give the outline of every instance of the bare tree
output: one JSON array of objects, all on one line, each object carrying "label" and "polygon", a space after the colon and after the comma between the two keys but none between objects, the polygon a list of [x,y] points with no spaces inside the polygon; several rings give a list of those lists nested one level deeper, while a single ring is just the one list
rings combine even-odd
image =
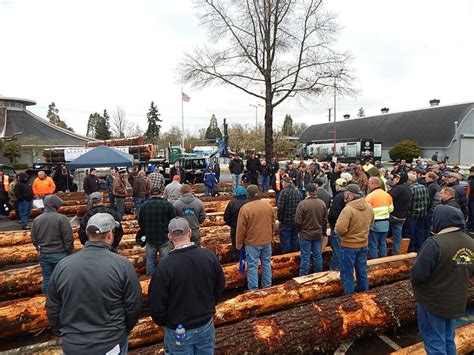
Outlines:
[{"label": "bare tree", "polygon": [[139,125],[138,123],[133,123],[131,122],[127,125],[125,133],[125,137],[136,137],[145,135],[143,130]]},{"label": "bare tree", "polygon": [[264,101],[265,107],[265,151],[267,161],[271,158],[273,151],[273,109],[290,97],[297,95],[304,97],[321,94],[327,87],[335,88],[335,78],[338,78],[338,87],[348,84],[351,79],[346,66],[350,58],[347,53],[339,53],[333,48],[337,26],[334,17],[323,9],[322,0],[195,0],[196,9],[202,23],[209,31],[210,43],[196,48],[185,56],[179,67],[181,81],[197,87],[202,87],[212,84],[219,85],[223,84],[232,86]]},{"label": "bare tree", "polygon": [[126,132],[129,127],[130,124],[126,118],[126,113],[124,109],[120,106],[117,106],[115,110],[112,113],[112,123],[112,129],[113,135],[117,138],[124,138]]}]

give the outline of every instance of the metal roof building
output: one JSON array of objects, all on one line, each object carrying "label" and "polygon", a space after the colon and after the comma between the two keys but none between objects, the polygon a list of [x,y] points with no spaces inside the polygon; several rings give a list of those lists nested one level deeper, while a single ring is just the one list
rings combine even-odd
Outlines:
[{"label": "metal roof building", "polygon": [[[0,96],[0,121],[1,139],[4,142],[14,137],[20,141],[25,149],[22,156],[19,161],[31,164],[38,158],[40,158],[43,147],[62,146],[79,146],[83,147],[88,141],[95,140],[70,131],[57,126],[27,110],[28,106],[35,105],[36,101],[18,98]],[[8,159],[1,156],[0,161],[4,163],[8,163]]]},{"label": "metal roof building", "polygon": [[[449,157],[450,162],[468,164],[474,163],[474,103],[469,103],[441,106],[434,106],[423,109],[352,119],[347,119],[336,122],[336,140],[357,140],[363,138],[373,138],[377,141],[382,142],[382,160],[389,160],[388,151],[399,142],[408,139],[417,141],[421,148],[423,157],[429,158],[437,151],[440,158]],[[329,122],[310,126],[300,135],[300,142],[305,144],[331,141],[334,137],[334,122]]]}]

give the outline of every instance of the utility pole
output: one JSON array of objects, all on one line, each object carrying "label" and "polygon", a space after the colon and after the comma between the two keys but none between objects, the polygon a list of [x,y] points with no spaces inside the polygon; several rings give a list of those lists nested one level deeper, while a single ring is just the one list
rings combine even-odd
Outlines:
[{"label": "utility pole", "polygon": [[333,123],[334,121],[333,136],[333,159],[336,158],[336,136],[337,138],[336,131],[336,99],[337,93],[336,78],[334,78],[334,118]]},{"label": "utility pole", "polygon": [[256,127],[256,131],[258,128],[258,107],[262,107],[264,106],[260,104],[254,105],[256,104],[250,104],[248,105],[255,108],[255,113]]}]

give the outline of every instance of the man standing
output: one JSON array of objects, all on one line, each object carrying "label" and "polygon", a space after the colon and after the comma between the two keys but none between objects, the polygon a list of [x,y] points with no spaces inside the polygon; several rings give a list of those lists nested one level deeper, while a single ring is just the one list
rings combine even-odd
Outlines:
[{"label": "man standing", "polygon": [[455,332],[455,319],[464,316],[466,307],[468,286],[474,267],[474,241],[467,235],[463,233],[464,225],[464,217],[460,211],[449,206],[440,206],[435,209],[433,216],[433,225],[432,229],[434,236],[428,238],[422,246],[411,270],[411,280],[417,303],[417,314],[419,331],[425,347],[425,351],[429,354],[456,354],[456,348],[454,340]]},{"label": "man standing", "polygon": [[258,186],[259,173],[261,165],[260,161],[257,157],[255,152],[252,152],[250,157],[247,161],[246,167],[250,184],[256,185]]},{"label": "man standing", "polygon": [[296,186],[302,195],[303,199],[305,196],[305,186],[312,182],[312,177],[311,173],[307,170],[306,164],[302,163],[299,168],[296,179]]},{"label": "man standing", "polygon": [[148,176],[150,179],[152,183],[152,188],[158,189],[163,191],[165,187],[165,181],[164,177],[160,172],[158,167],[155,167],[152,173],[151,172]]},{"label": "man standing", "polygon": [[408,250],[410,252],[417,252],[428,235],[426,217],[428,212],[429,200],[428,192],[427,188],[418,182],[416,174],[412,173],[408,173],[408,178],[407,183],[412,193],[412,198],[409,207],[407,217],[407,224],[406,233],[410,238],[410,242]]},{"label": "man standing", "polygon": [[344,295],[349,295],[354,293],[354,278],[353,273],[355,268],[357,283],[356,291],[361,292],[368,290],[368,281],[367,272],[368,234],[374,218],[372,207],[362,197],[360,187],[355,184],[348,184],[344,193],[346,204],[337,221],[335,228],[335,232],[340,236],[341,242],[341,266],[340,277],[344,291]]},{"label": "man standing", "polygon": [[341,250],[340,237],[336,234],[335,230],[335,226],[340,214],[345,206],[344,192],[347,185],[347,180],[340,178],[335,181],[335,188],[336,192],[333,199],[328,215],[328,221],[330,225],[331,229],[331,233],[329,241],[329,244],[332,250],[330,264],[330,270],[340,270]]},{"label": "man standing", "polygon": [[440,187],[438,183],[438,177],[436,173],[431,171],[426,174],[425,179],[426,185],[428,190],[429,200],[429,206],[427,218],[428,225],[427,226],[428,230],[431,230],[433,212],[435,208],[440,202]]},{"label": "man standing", "polygon": [[72,228],[67,217],[57,212],[58,208],[64,203],[57,195],[49,195],[44,198],[45,213],[35,218],[32,225],[31,232],[32,241],[39,255],[39,261],[42,271],[43,281],[42,292],[46,294],[50,277],[59,261],[72,253],[74,248],[73,241],[73,233]]},{"label": "man standing", "polygon": [[374,222],[370,229],[369,238],[369,254],[372,259],[380,257],[387,257],[387,245],[386,240],[389,229],[389,220],[390,214],[393,210],[393,201],[391,196],[382,189],[382,182],[379,177],[370,177],[368,183],[368,187],[369,193],[366,197],[366,201],[372,206],[374,213]]},{"label": "man standing", "polygon": [[293,183],[292,179],[286,175],[283,180],[283,191],[280,193],[277,204],[277,217],[280,223],[279,228],[280,232],[281,250],[282,254],[298,251],[299,250],[298,241],[298,236],[295,224],[295,215],[297,207],[302,198],[300,193]]},{"label": "man standing", "polygon": [[200,248],[190,241],[191,231],[187,220],[183,218],[173,218],[168,226],[169,238],[175,248],[166,259],[159,263],[151,280],[148,293],[149,304],[151,316],[155,323],[164,327],[164,344],[165,352],[169,354],[177,353],[196,354],[213,354],[215,346],[215,331],[213,320],[216,305],[223,292],[225,282],[222,267],[212,251],[205,248]]},{"label": "man standing", "polygon": [[91,168],[88,175],[84,178],[83,184],[83,188],[87,196],[89,202],[89,196],[94,192],[99,191],[99,179],[96,174],[96,170],[95,168]]},{"label": "man standing", "polygon": [[206,219],[206,213],[204,203],[193,195],[191,185],[182,185],[180,190],[181,196],[178,201],[174,201],[174,206],[176,210],[178,216],[184,217],[188,222],[192,232],[192,236],[191,240],[199,247],[201,241],[199,228],[201,223]]},{"label": "man standing", "polygon": [[167,236],[169,223],[176,215],[176,211],[173,205],[162,197],[162,190],[155,187],[151,189],[151,198],[141,206],[138,218],[138,223],[146,238],[146,254],[147,258],[146,265],[146,276],[152,276],[154,272],[156,264],[156,256],[158,250],[161,262],[169,255],[171,246]]},{"label": "man standing", "polygon": [[86,229],[89,219],[94,215],[98,213],[106,213],[112,215],[119,224],[114,231],[114,236],[112,246],[112,251],[117,253],[119,244],[123,236],[124,232],[121,224],[120,223],[120,219],[116,211],[111,208],[104,205],[103,201],[103,197],[101,192],[97,191],[90,195],[90,199],[92,207],[82,216],[81,221],[78,232],[80,241],[84,246],[88,240]]},{"label": "man standing", "polygon": [[185,183],[185,172],[181,165],[179,161],[176,161],[172,167],[171,166],[170,171],[169,173],[171,177],[179,176],[179,178],[178,182],[182,183],[181,184]]},{"label": "man standing", "polygon": [[113,185],[113,191],[117,213],[120,220],[122,219],[125,213],[125,199],[127,194],[127,190],[126,186],[125,177],[126,169],[122,169],[114,176]]},{"label": "man standing", "polygon": [[474,231],[474,166],[471,166],[469,172],[470,170],[470,175],[468,179],[467,195],[469,202],[469,216],[468,221],[467,228],[470,232]]},{"label": "man standing", "polygon": [[328,209],[329,209],[331,202],[331,197],[329,193],[323,187],[324,183],[323,179],[317,177],[314,181],[316,188],[317,197],[323,201]]},{"label": "man standing", "polygon": [[178,175],[174,175],[171,183],[166,186],[164,190],[164,198],[168,201],[172,203],[178,200],[181,196],[181,189],[180,176]]},{"label": "man standing", "polygon": [[273,186],[275,183],[275,176],[279,170],[280,168],[278,160],[276,156],[273,156],[271,160],[270,167],[271,173],[270,186]]},{"label": "man standing", "polygon": [[467,220],[468,214],[468,201],[465,188],[463,187],[459,184],[459,180],[460,178],[458,173],[451,172],[447,174],[446,175],[447,186],[453,188],[455,191],[455,197],[454,197],[456,201],[459,205],[461,210]]},{"label": "man standing", "polygon": [[230,226],[230,236],[233,249],[237,256],[239,255],[239,251],[236,248],[236,232],[238,217],[241,207],[245,205],[248,201],[246,194],[246,189],[242,186],[238,186],[234,191],[234,198],[228,203],[224,212],[224,220],[226,225]]},{"label": "man standing", "polygon": [[15,185],[14,190],[15,196],[17,200],[18,209],[16,211],[19,217],[20,221],[21,228],[25,229],[28,223],[28,219],[31,212],[32,207],[33,193],[31,187],[28,183],[29,178],[26,173],[20,173],[18,176],[18,181]]},{"label": "man standing", "polygon": [[300,260],[300,267],[299,276],[308,275],[310,267],[310,259],[312,253],[313,259],[314,272],[321,272],[323,269],[322,255],[321,254],[322,239],[326,234],[326,228],[328,215],[328,211],[324,202],[316,197],[316,186],[311,183],[306,185],[305,189],[306,193],[306,198],[298,204],[295,216],[295,223],[299,238],[299,244],[301,253]]},{"label": "man standing", "polygon": [[89,219],[86,231],[89,239],[82,251],[76,253],[60,262],[52,276],[46,303],[46,307],[49,323],[54,333],[61,337],[61,345],[65,354],[127,354],[128,346],[128,335],[137,322],[142,309],[142,296],[137,274],[129,260],[110,251],[114,239],[113,230],[119,225],[110,214],[98,213]]},{"label": "man standing", "polygon": [[403,227],[406,221],[408,210],[412,197],[412,192],[406,183],[408,178],[405,172],[393,174],[392,179],[394,186],[389,192],[392,197],[394,208],[390,216],[390,227],[392,235],[393,244],[392,245],[392,255],[398,255],[402,239],[402,235]]},{"label": "man standing", "polygon": [[440,195],[440,200],[442,205],[447,205],[458,209],[462,212],[460,207],[456,200],[455,199],[455,191],[453,188],[449,187],[444,187],[440,190],[439,197]]},{"label": "man standing", "polygon": [[32,189],[35,196],[35,198],[40,198],[44,200],[45,196],[49,195],[54,193],[56,187],[52,178],[48,177],[44,171],[39,171],[38,174],[33,183]]},{"label": "man standing", "polygon": [[139,214],[140,208],[142,204],[145,200],[146,195],[148,191],[147,188],[147,184],[145,178],[145,172],[142,170],[140,170],[135,178],[134,177],[132,189],[133,193],[133,198],[135,206],[136,213],[137,217]]},{"label": "man standing", "polygon": [[109,194],[109,204],[111,208],[115,208],[115,201],[113,191],[113,187],[114,175],[116,174],[117,170],[115,167],[111,167],[109,173],[106,178],[106,182],[105,180],[107,190]]},{"label": "man standing", "polygon": [[240,185],[241,177],[241,173],[242,175],[244,169],[244,165],[242,160],[238,154],[235,154],[231,160],[229,164],[229,170],[230,172],[232,177],[233,191],[237,190],[235,189]]},{"label": "man standing", "polygon": [[262,270],[261,283],[261,288],[270,287],[272,283],[271,258],[272,252],[272,244],[274,225],[274,216],[273,209],[268,202],[261,200],[258,196],[258,187],[255,185],[249,185],[247,189],[247,195],[249,202],[243,206],[240,210],[238,218],[236,236],[236,248],[239,250],[245,247],[245,251],[247,264],[247,282],[249,290],[254,290],[258,289],[258,261],[260,260]]}]

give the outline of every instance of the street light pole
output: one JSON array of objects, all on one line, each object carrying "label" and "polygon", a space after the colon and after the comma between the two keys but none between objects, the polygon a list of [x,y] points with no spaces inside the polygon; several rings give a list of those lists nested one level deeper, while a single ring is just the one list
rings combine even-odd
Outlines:
[{"label": "street light pole", "polygon": [[258,128],[258,107],[262,107],[264,106],[260,104],[254,105],[256,104],[250,104],[248,105],[255,108],[255,113],[256,127],[256,131]]}]

